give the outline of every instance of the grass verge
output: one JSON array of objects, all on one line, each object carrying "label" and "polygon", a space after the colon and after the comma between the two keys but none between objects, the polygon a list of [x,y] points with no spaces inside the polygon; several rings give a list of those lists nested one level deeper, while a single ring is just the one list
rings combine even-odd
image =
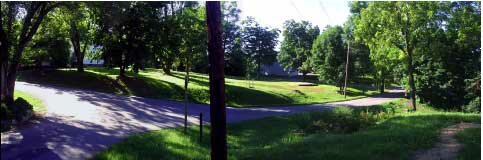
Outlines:
[{"label": "grass verge", "polygon": [[[349,108],[342,108],[324,112],[313,112],[287,116],[272,117],[228,125],[228,145],[229,159],[343,159],[375,160],[380,159],[409,159],[415,150],[431,148],[438,137],[440,129],[459,122],[479,122],[480,114],[441,112],[420,105],[420,110],[416,112],[407,112],[404,99],[392,103],[364,108],[353,109]],[[123,141],[96,155],[94,159],[122,160],[141,159],[209,159],[209,126],[203,129],[205,137],[203,137],[202,143],[198,143],[198,135],[197,126],[192,126],[188,133],[184,134],[182,128],[164,129],[135,135],[127,138]]]},{"label": "grass verge", "polygon": [[468,128],[470,129],[466,129],[461,132],[457,134],[456,138],[461,142],[465,145],[464,146],[460,152],[457,159],[460,160],[470,160],[479,159],[481,156],[481,128]]}]

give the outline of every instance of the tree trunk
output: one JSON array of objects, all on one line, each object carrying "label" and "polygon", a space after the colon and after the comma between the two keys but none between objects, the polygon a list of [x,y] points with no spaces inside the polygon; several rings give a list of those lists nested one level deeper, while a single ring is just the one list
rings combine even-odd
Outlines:
[{"label": "tree trunk", "polygon": [[119,77],[124,77],[125,75],[125,71],[126,67],[125,62],[124,53],[122,53],[120,57],[120,68]]},{"label": "tree trunk", "polygon": [[189,58],[188,55],[185,59],[185,75],[184,94],[185,101],[184,108],[184,133],[187,133],[187,123],[188,105],[188,92],[189,74]]},{"label": "tree trunk", "polygon": [[171,62],[163,62],[162,69],[165,74],[170,75],[171,75],[170,69],[171,71],[171,64],[172,66]]},{"label": "tree trunk", "polygon": [[413,109],[415,112],[417,108],[416,105],[416,98],[415,93],[416,91],[413,72],[414,68],[412,61],[412,50],[408,50],[408,70],[409,78],[410,92],[410,96],[411,104],[413,108]]},{"label": "tree trunk", "polygon": [[208,1],[206,4],[206,16],[208,35],[208,45],[210,69],[210,105],[211,137],[211,160],[227,160],[226,127],[226,113],[225,100],[224,77],[224,53],[222,43],[221,14],[220,1]]},{"label": "tree trunk", "polygon": [[72,19],[70,23],[70,30],[71,42],[73,46],[74,54],[76,57],[77,71],[80,72],[84,72],[84,66],[83,61],[87,43],[86,44],[84,47],[83,51],[81,51],[80,34],[76,24],[75,19]]},{"label": "tree trunk", "polygon": [[[7,94],[7,75],[9,51],[9,44],[7,35],[3,28],[4,27],[0,27],[0,54],[0,81],[0,101],[3,102],[5,101],[5,97]],[[2,18],[0,18],[0,24],[4,25],[3,24]],[[0,8],[0,15],[2,14],[1,9],[1,5]]]},{"label": "tree trunk", "polygon": [[385,79],[383,75],[381,75],[381,81],[379,86],[379,90],[381,94],[385,92]]},{"label": "tree trunk", "polygon": [[24,48],[25,44],[26,43],[20,43],[19,46],[16,47],[13,59],[6,78],[6,94],[4,98],[4,101],[7,103],[12,103],[14,100],[14,94],[15,82],[17,74],[16,75],[20,62],[20,58]]},{"label": "tree trunk", "polygon": [[257,67],[258,65],[257,71],[258,69],[257,74],[257,80],[261,79],[260,78],[261,68],[261,63],[260,54],[258,57],[258,63]]},{"label": "tree trunk", "polygon": [[307,79],[306,74],[307,76],[307,72],[303,71],[305,72],[302,72],[302,81],[305,82],[306,82]]}]

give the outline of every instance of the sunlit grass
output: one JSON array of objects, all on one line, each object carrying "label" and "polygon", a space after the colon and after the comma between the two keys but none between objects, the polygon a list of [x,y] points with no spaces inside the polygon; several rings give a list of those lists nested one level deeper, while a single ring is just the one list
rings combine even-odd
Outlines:
[{"label": "sunlit grass", "polygon": [[28,93],[22,91],[16,90],[15,89],[14,97],[16,100],[19,96],[20,97],[24,99],[32,105],[33,107],[34,112],[41,113],[45,112],[46,110],[45,106],[42,101],[42,100]]},{"label": "sunlit grass", "polygon": [[[228,125],[228,145],[229,159],[289,159],[293,160],[320,159],[374,160],[383,159],[409,159],[416,150],[431,148],[437,139],[440,129],[459,122],[479,122],[480,114],[474,114],[447,112],[443,112],[430,109],[426,109],[424,105],[416,112],[408,112],[408,107],[404,105],[404,100],[373,107],[357,109],[353,112],[349,110],[334,111],[328,114],[337,117],[327,118],[327,114],[317,112],[267,118]],[[127,138],[123,141],[98,154],[94,159],[124,160],[137,159],[209,159],[209,125],[203,129],[204,135],[202,143],[198,143],[198,127],[194,126],[189,129],[188,134],[184,134],[182,128],[164,129],[135,135]],[[366,126],[358,131],[347,133],[342,133],[334,131],[322,132],[307,132],[302,129],[321,119],[325,119],[334,124],[341,120],[337,118],[342,114],[348,114],[357,117],[364,117],[355,115],[368,112],[372,116],[380,116],[383,111],[388,117],[375,119],[375,124]]]},{"label": "sunlit grass", "polygon": [[[173,100],[184,100],[184,72],[179,72],[173,71],[172,75],[167,75],[158,69],[147,69],[139,72],[139,76],[131,72],[126,72],[126,77],[117,80],[118,69],[109,69],[101,67],[92,67],[86,69],[86,73],[79,73],[72,69],[66,69],[48,72],[43,77],[34,72],[25,71],[21,75],[19,80],[36,83],[55,85],[113,93],[153,98]],[[318,86],[299,86],[299,82],[294,82],[280,78],[271,78],[265,77],[260,81],[253,81],[253,87],[248,87],[248,82],[242,77],[234,77],[228,76],[225,78],[226,88],[226,101],[228,106],[237,107],[269,106],[323,103],[330,102],[353,99],[366,97],[377,93],[373,90],[363,91],[356,88],[348,88],[348,94],[347,99],[343,95],[338,93],[339,88],[335,86],[319,84]],[[209,103],[209,79],[207,74],[190,73],[189,94],[190,101],[196,103]]]}]

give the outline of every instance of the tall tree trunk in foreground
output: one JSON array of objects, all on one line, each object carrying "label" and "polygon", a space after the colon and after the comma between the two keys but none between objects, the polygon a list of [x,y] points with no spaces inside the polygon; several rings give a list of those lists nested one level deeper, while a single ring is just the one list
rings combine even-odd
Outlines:
[{"label": "tall tree trunk in foreground", "polygon": [[208,1],[206,4],[206,15],[208,35],[208,46],[210,69],[210,112],[211,134],[211,160],[227,160],[226,124],[226,114],[224,86],[224,53],[222,45],[221,14],[220,1]]}]

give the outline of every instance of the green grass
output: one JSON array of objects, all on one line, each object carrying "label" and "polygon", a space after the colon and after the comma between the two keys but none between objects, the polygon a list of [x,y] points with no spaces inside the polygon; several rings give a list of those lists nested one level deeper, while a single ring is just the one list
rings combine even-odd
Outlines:
[{"label": "green grass", "polygon": [[[404,105],[405,101],[401,100],[396,102],[367,108],[354,109],[344,108],[321,113],[315,112],[286,116],[273,117],[233,124],[228,124],[228,145],[229,159],[289,159],[293,160],[318,159],[356,159],[360,160],[395,159],[409,159],[416,150],[431,148],[439,136],[439,130],[452,124],[463,122],[480,122],[480,114],[442,112],[421,106],[418,112],[407,112],[408,107]],[[182,128],[165,129],[134,135],[98,154],[94,159],[124,160],[139,159],[209,159],[209,126],[204,128],[203,144],[198,142],[198,136],[197,125],[189,129],[188,134],[184,134]],[[354,130],[342,130],[338,127],[327,127],[329,126],[351,126]]]},{"label": "green grass", "polygon": [[[161,70],[155,69],[148,69],[140,72],[139,75],[135,75],[131,72],[127,72],[127,77],[116,80],[118,73],[118,69],[109,69],[97,67],[87,68],[86,73],[79,73],[74,70],[63,70],[49,71],[44,75],[30,71],[25,71],[20,74],[19,80],[34,83],[57,85],[74,88],[94,90],[104,92],[171,100],[184,100],[184,72],[175,72],[171,75],[165,75]],[[345,100],[343,95],[336,93],[340,89],[334,86],[321,84],[317,86],[298,86],[299,82],[292,82],[286,79],[280,78],[269,78],[265,77],[260,81],[254,81],[254,88],[248,87],[247,81],[240,77],[231,77],[229,76],[225,78],[226,87],[226,98],[228,106],[239,107],[267,106],[280,105],[292,105],[322,103]],[[190,101],[196,103],[209,103],[209,79],[206,74],[190,73],[189,96]],[[364,95],[361,90],[356,88],[348,88],[348,99],[354,99],[376,94],[376,90],[368,90]]]},{"label": "green grass", "polygon": [[37,113],[44,113],[46,110],[45,106],[42,101],[42,100],[28,93],[22,91],[16,90],[15,89],[14,97],[16,100],[19,96],[20,97],[24,99],[28,102],[33,106],[33,111]]},{"label": "green grass", "polygon": [[468,128],[470,129],[466,129],[456,135],[457,139],[464,144],[464,146],[462,150],[461,150],[457,159],[460,160],[470,160],[479,159],[481,156],[481,128]]}]

